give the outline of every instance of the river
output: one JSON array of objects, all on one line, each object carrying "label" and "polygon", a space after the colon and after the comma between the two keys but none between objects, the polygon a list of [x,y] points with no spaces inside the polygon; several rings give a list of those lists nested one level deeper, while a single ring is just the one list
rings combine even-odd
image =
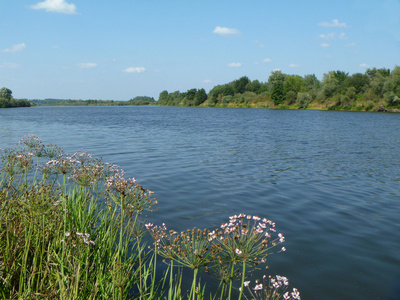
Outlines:
[{"label": "river", "polygon": [[268,261],[269,269],[260,271],[258,275],[279,274],[288,277],[291,285],[299,289],[302,299],[389,299],[390,295],[400,295],[400,145],[400,114],[299,110],[162,107],[35,107],[33,108],[0,109],[0,148],[13,147],[26,134],[36,134],[46,143],[57,144],[70,153],[83,149],[106,162],[118,164],[125,172],[127,177],[135,177],[144,187],[154,191],[159,201],[159,211],[148,215],[148,220],[158,224],[165,222],[167,227],[180,231],[194,226],[212,228],[217,227],[230,216],[238,213],[255,214],[275,221],[278,231],[284,233],[286,252],[272,255]]}]

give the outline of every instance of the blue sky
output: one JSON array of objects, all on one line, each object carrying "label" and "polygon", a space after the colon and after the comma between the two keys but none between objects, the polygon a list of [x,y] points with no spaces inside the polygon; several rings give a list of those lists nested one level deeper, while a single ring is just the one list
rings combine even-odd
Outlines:
[{"label": "blue sky", "polygon": [[341,70],[351,73],[364,72],[368,67],[391,68],[400,64],[400,0],[341,0],[331,1],[267,0],[231,1],[221,0],[144,1],[128,0],[0,0],[0,7],[0,87],[4,86],[12,90],[15,98],[39,99],[50,98],[77,99],[99,99],[128,100],[137,96],[150,96],[157,99],[162,90],[183,92],[192,88],[205,88],[207,92],[217,84],[224,84],[244,76],[265,82],[273,70],[279,69],[286,74],[315,74],[321,80],[324,73],[333,70]]}]

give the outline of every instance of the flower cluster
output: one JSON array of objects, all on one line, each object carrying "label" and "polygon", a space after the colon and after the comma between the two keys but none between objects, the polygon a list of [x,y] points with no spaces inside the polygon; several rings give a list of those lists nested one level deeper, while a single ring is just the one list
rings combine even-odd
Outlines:
[{"label": "flower cluster", "polygon": [[65,234],[65,240],[61,240],[61,242],[69,243],[71,244],[73,248],[75,248],[80,244],[84,244],[89,246],[92,245],[93,245],[94,247],[95,243],[94,241],[89,239],[90,238],[90,234],[86,233],[75,232],[75,231],[70,232],[66,231]]},{"label": "flower cluster", "polygon": [[256,216],[240,214],[229,217],[229,222],[223,223],[219,228],[212,230],[201,230],[195,228],[179,234],[173,231],[167,232],[165,225],[158,227],[150,223],[146,224],[146,227],[155,240],[160,254],[166,258],[173,260],[181,265],[193,268],[204,268],[206,273],[225,282],[241,278],[243,270],[243,265],[255,268],[261,263],[265,263],[271,249],[286,240],[281,232],[274,238],[271,237],[276,231],[275,223],[265,218],[263,219]]},{"label": "flower cluster", "polygon": [[107,198],[109,198],[123,209],[133,212],[134,211],[139,213],[145,210],[151,210],[153,204],[158,204],[157,199],[151,197],[155,193],[149,190],[145,190],[141,185],[137,184],[135,178],[131,178],[125,179],[123,170],[117,170],[115,173],[108,177],[106,177],[107,194]]},{"label": "flower cluster", "polygon": [[[288,290],[289,282],[287,278],[283,276],[277,275],[275,277],[269,276],[268,277],[264,275],[261,283],[256,279],[254,287],[250,287],[250,281],[245,281],[243,286],[247,289],[247,293],[244,293],[245,299],[274,299],[295,300],[301,300],[299,291],[295,288],[293,288],[292,292],[286,291]],[[247,294],[251,297],[248,298]]]},{"label": "flower cluster", "polygon": [[74,167],[77,163],[77,162],[72,156],[68,155],[64,157],[61,156],[56,159],[53,159],[46,162],[46,165],[51,169],[53,169],[55,173],[58,173],[64,175],[73,171]]},{"label": "flower cluster", "polygon": [[[235,261],[239,261],[246,263],[258,264],[260,262],[258,258],[261,257],[265,257],[270,249],[285,241],[284,235],[280,232],[277,237],[271,240],[272,234],[276,232],[276,228],[274,222],[265,218],[262,219],[257,216],[246,215],[242,213],[242,214],[231,216],[228,223],[222,223],[219,230],[218,228],[210,237],[220,246],[220,251]],[[240,255],[240,257],[235,258],[233,254]],[[263,259],[261,262],[265,262]]]},{"label": "flower cluster", "polygon": [[[208,231],[195,228],[179,233],[170,229],[168,234],[164,223],[162,228],[154,226],[149,230],[153,231],[152,236],[157,238],[156,243],[160,255],[168,259],[171,259],[179,265],[198,270],[202,268],[206,268],[210,260],[211,253],[209,250]],[[156,231],[157,235],[153,235]]]},{"label": "flower cluster", "polygon": [[[162,226],[155,225],[152,223],[146,223],[145,226],[155,241],[156,245],[158,249],[161,249],[161,239],[166,238],[164,239],[168,239],[167,228],[165,224],[166,223],[162,223]],[[173,234],[173,232],[170,233]]]}]

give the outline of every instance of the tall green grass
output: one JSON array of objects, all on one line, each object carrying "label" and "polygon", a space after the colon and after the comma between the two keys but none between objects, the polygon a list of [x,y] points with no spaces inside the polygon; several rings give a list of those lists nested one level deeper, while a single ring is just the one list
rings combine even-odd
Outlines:
[{"label": "tall green grass", "polygon": [[[2,164],[0,178],[0,299],[233,299],[235,292],[239,298],[278,299],[300,299],[299,295],[287,291],[287,280],[270,279],[267,284],[256,282],[256,286],[251,288],[247,279],[249,271],[264,263],[272,248],[285,241],[282,234],[272,238],[276,226],[272,221],[242,214],[230,217],[230,221],[214,231],[194,228],[180,233],[167,229],[165,225],[145,224],[144,213],[152,211],[157,202],[152,192],[137,184],[135,179],[125,179],[123,171],[118,166],[105,163],[83,151],[70,155],[53,145],[44,145],[37,136],[25,136],[15,149],[1,150]],[[220,282],[219,290],[206,293],[205,285],[200,282],[199,272],[208,274]],[[193,272],[190,288],[183,288],[182,268],[190,268]],[[160,266],[162,260],[169,265]],[[286,250],[282,247],[278,252]]]}]

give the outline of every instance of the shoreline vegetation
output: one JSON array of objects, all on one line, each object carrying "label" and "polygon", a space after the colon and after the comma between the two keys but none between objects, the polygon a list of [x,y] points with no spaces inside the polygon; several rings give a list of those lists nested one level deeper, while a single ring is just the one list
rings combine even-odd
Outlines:
[{"label": "shoreline vegetation", "polygon": [[[133,98],[128,101],[102,100],[92,100],[50,99],[25,101],[40,106],[125,106],[146,105],[169,106],[200,107],[226,107],[249,108],[296,109],[359,111],[394,112],[400,112],[400,67],[396,66],[392,70],[384,68],[369,68],[363,73],[350,74],[339,70],[325,73],[321,81],[313,74],[303,76],[286,74],[278,70],[271,72],[267,82],[261,82],[257,80],[250,80],[247,75],[226,84],[214,86],[208,93],[203,89],[190,89],[185,92],[176,91],[171,93],[165,90],[160,93],[157,102],[153,97],[141,96]],[[0,93],[0,109],[2,104],[3,93]]]},{"label": "shoreline vegetation", "polygon": [[[284,234],[277,232],[274,222],[269,219],[242,214],[232,216],[217,229],[204,229],[192,228],[180,233],[166,227],[159,219],[156,226],[146,220],[157,204],[152,192],[139,185],[134,178],[125,179],[123,170],[116,165],[105,163],[82,150],[73,154],[66,154],[57,146],[51,144],[45,145],[36,135],[28,135],[21,139],[16,149],[0,149],[1,162],[0,179],[0,299],[228,299],[300,299],[300,292],[295,288],[290,289],[287,277],[265,275],[259,279],[251,277],[254,270],[265,269],[271,254],[286,251],[281,245],[285,240]],[[203,278],[208,275],[220,285],[214,290],[207,289]],[[192,271],[192,276],[182,275],[184,268]]]}]

